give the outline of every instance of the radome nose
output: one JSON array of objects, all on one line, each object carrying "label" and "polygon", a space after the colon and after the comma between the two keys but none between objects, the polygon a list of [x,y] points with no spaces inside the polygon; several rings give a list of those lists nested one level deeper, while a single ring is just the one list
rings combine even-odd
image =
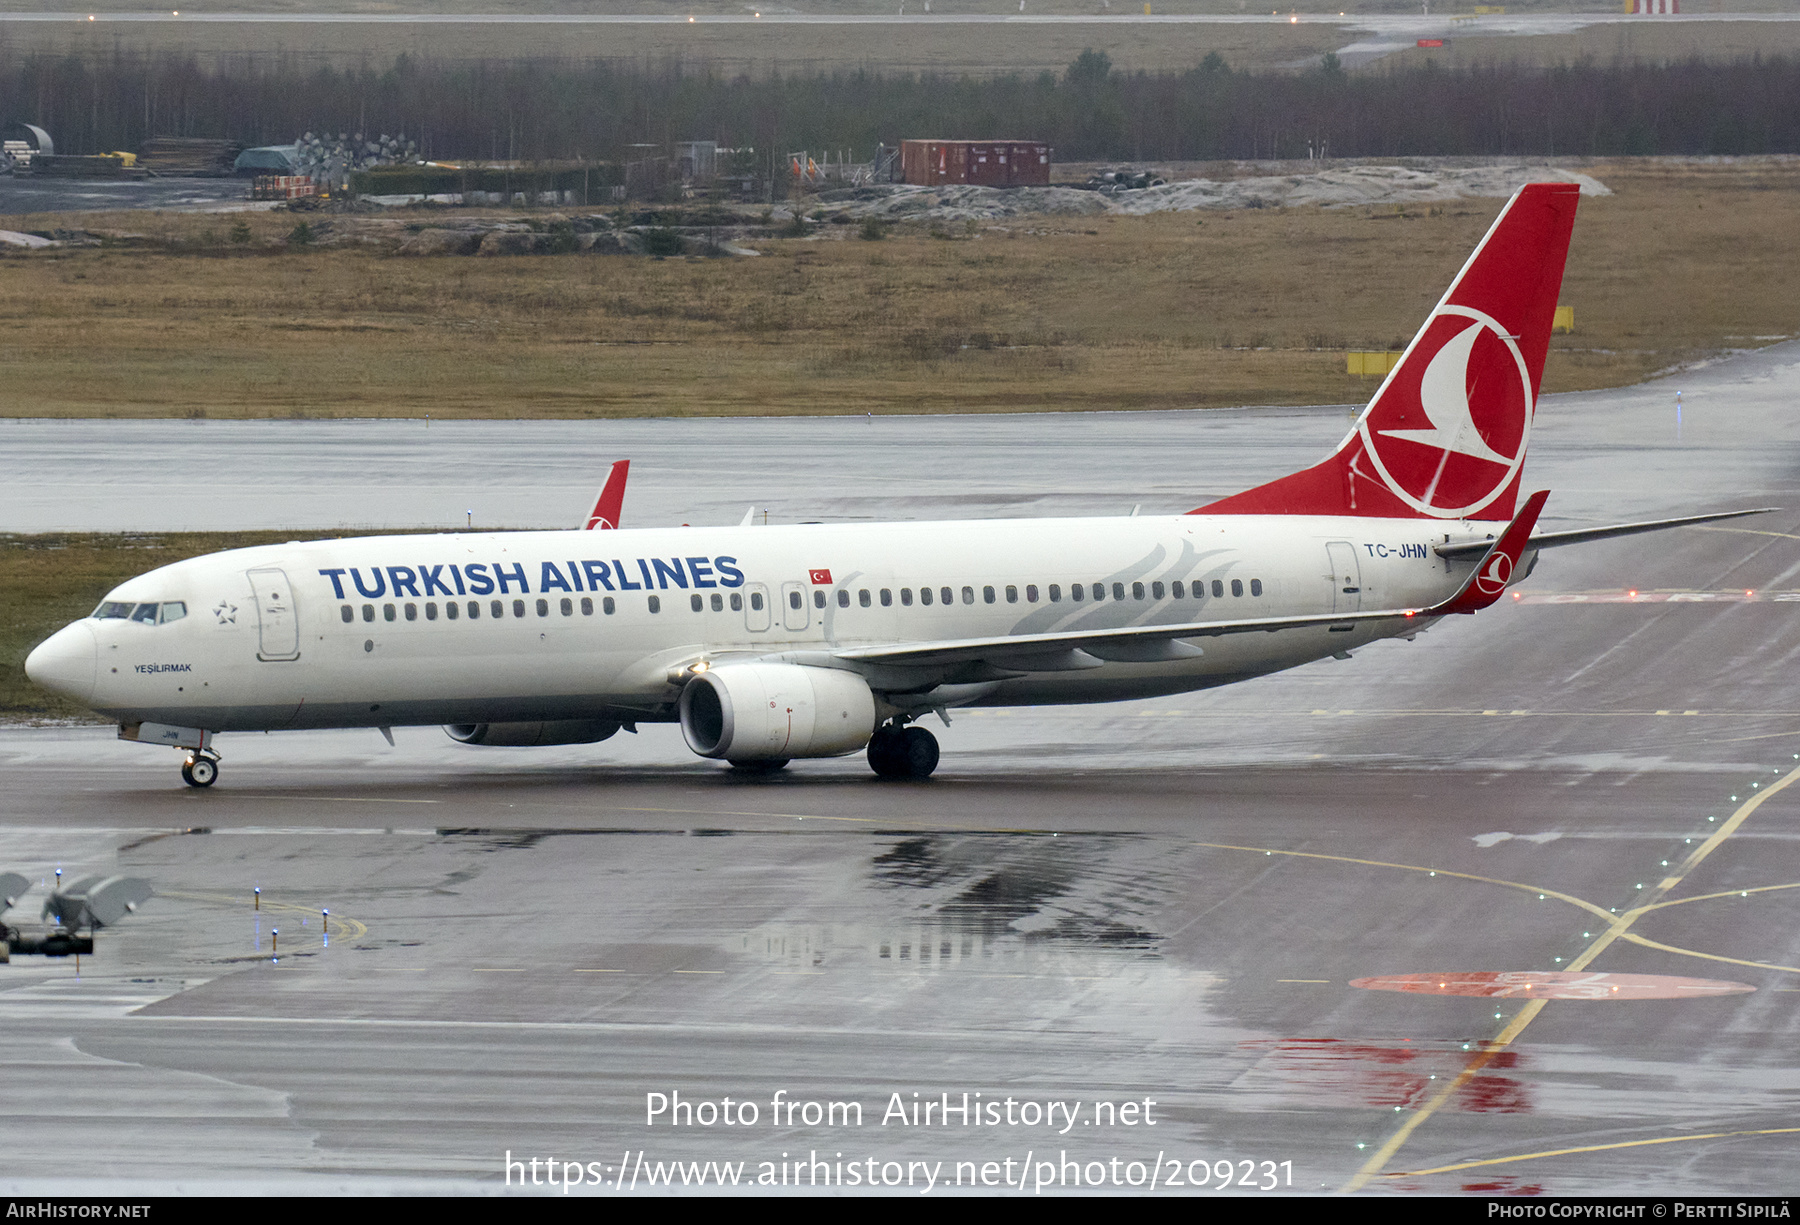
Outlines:
[{"label": "radome nose", "polygon": [[25,660],[25,673],[37,685],[84,703],[90,701],[94,692],[97,667],[97,644],[91,628],[83,622],[76,622],[65,627],[35,648]]}]

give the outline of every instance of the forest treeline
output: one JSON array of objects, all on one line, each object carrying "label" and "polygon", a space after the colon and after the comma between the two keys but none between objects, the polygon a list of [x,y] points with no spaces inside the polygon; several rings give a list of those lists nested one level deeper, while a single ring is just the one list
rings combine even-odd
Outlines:
[{"label": "forest treeline", "polygon": [[193,57],[120,54],[99,59],[0,50],[0,119],[33,122],[51,132],[61,153],[133,150],[151,135],[218,137],[253,144],[286,143],[302,132],[405,133],[431,158],[625,159],[676,140],[709,139],[766,153],[830,149],[868,158],[876,144],[912,137],[1036,139],[1052,143],[1058,160],[1191,160],[1304,157],[1321,146],[1330,156],[1752,154],[1800,152],[1800,60],[1775,57],[1716,62],[1437,65],[1427,60],[1348,74],[1328,55],[1317,69],[1294,72],[1237,72],[1216,55],[1183,72],[1128,73],[1115,70],[1103,53],[1086,51],[1063,72],[980,78],[866,71],[739,77],[703,64],[606,61],[429,61],[401,56],[385,68],[333,69],[270,56],[204,65]]}]

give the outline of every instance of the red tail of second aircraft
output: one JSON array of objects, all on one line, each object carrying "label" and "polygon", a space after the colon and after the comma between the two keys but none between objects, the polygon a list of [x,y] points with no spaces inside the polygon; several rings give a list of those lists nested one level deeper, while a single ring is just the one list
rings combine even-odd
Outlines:
[{"label": "red tail of second aircraft", "polygon": [[629,467],[629,460],[621,460],[614,463],[584,526],[585,530],[611,530],[619,527],[622,504]]},{"label": "red tail of second aircraft", "polygon": [[1348,435],[1331,456],[1315,466],[1203,507],[1192,514],[1293,514],[1500,520],[1512,519],[1580,189],[1573,183],[1527,184],[1511,198]]}]

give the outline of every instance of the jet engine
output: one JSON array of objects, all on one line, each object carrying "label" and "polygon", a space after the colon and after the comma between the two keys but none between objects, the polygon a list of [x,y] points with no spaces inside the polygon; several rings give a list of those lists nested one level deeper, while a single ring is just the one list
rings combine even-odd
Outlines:
[{"label": "jet engine", "polygon": [[799,664],[729,664],[697,675],[684,687],[679,704],[680,724],[689,747],[701,756],[739,762],[749,762],[846,755],[864,748],[877,725],[875,700],[866,681],[856,673]]},{"label": "jet engine", "polygon": [[444,729],[451,738],[465,744],[484,746],[519,747],[563,745],[594,743],[608,739],[620,729],[619,722],[606,720],[563,720],[557,721],[493,723],[446,725]]}]

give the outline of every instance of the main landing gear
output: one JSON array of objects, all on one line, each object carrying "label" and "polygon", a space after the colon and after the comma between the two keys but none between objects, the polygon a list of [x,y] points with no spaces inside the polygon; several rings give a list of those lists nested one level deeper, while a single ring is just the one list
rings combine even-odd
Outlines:
[{"label": "main landing gear", "polygon": [[196,752],[186,758],[181,768],[181,776],[184,782],[191,787],[202,788],[210,787],[217,779],[219,767],[219,759],[210,753]]},{"label": "main landing gear", "polygon": [[869,741],[867,754],[870,766],[879,777],[886,779],[911,779],[922,780],[930,776],[938,765],[940,755],[938,743],[933,735],[922,727],[898,725],[890,722],[877,729]]}]

